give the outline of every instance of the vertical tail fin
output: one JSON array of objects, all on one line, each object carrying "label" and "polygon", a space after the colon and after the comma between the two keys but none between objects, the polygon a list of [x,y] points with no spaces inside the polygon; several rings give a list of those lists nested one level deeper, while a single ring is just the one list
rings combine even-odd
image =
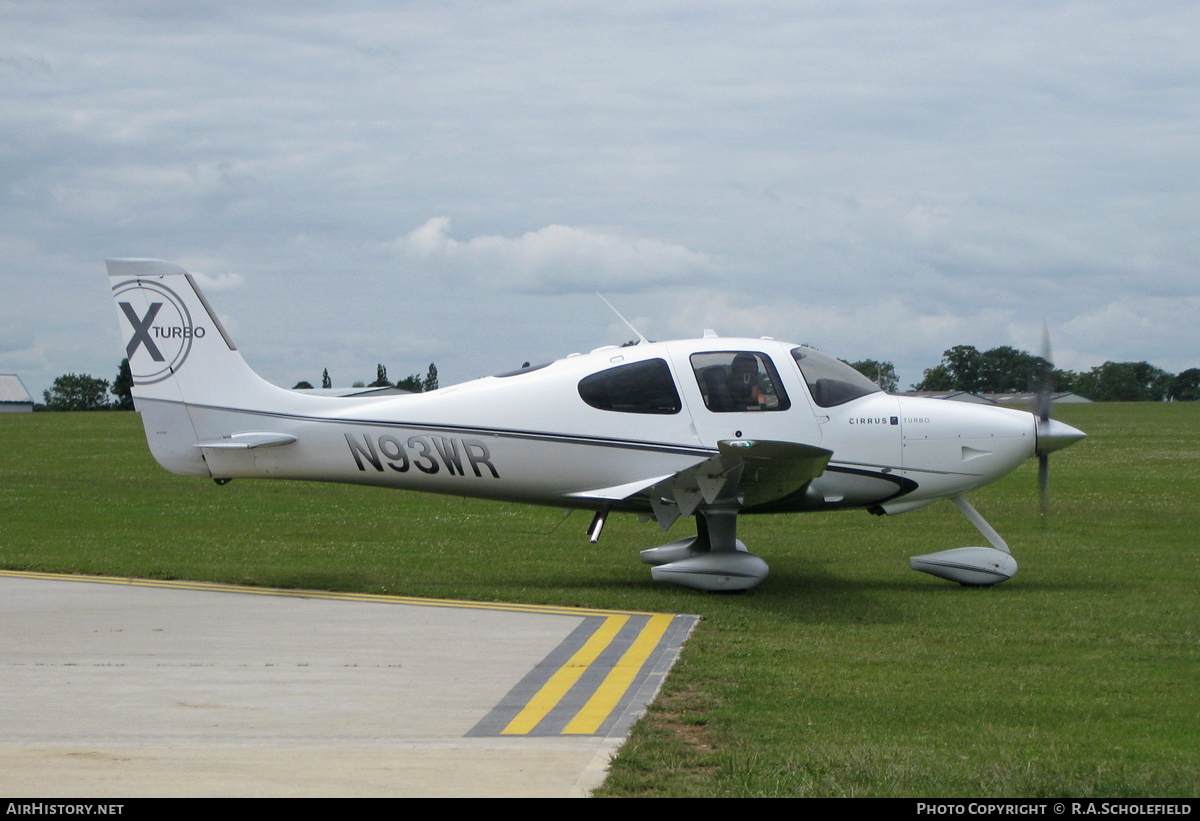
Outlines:
[{"label": "vertical tail fin", "polygon": [[192,277],[179,265],[154,260],[124,259],[106,261],[134,384],[134,398],[182,401],[192,404],[222,404],[241,408],[279,390],[251,372]]},{"label": "vertical tail fin", "polygon": [[170,472],[204,476],[211,475],[195,443],[199,441],[188,406],[246,409],[266,407],[291,394],[259,378],[244,361],[192,277],[182,267],[164,261],[141,259],[106,260],[112,291],[133,380],[132,392],[137,409],[141,412],[151,450],[158,462]]}]

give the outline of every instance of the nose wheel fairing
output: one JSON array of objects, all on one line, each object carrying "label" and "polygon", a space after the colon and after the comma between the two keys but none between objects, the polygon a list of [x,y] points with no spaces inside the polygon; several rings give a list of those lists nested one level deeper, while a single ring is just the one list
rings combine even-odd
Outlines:
[{"label": "nose wheel fairing", "polygon": [[964,586],[990,586],[1010,579],[1017,571],[1017,563],[1011,555],[989,547],[964,547],[910,558],[910,566],[914,570],[957,582]]},{"label": "nose wheel fairing", "polygon": [[910,566],[914,570],[956,582],[965,586],[988,586],[1000,583],[1013,577],[1017,571],[1017,562],[1003,539],[978,512],[963,495],[959,494],[951,499],[959,510],[991,542],[991,547],[963,547],[910,558]]}]

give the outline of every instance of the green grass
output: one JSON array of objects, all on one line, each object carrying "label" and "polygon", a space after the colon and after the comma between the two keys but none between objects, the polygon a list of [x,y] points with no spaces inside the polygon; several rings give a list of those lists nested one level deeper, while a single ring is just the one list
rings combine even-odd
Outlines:
[{"label": "green grass", "polygon": [[654,585],[635,552],[687,532],[682,523],[667,536],[629,516],[613,517],[598,547],[585,541],[586,515],[518,506],[334,485],[238,480],[226,486],[168,475],[153,463],[133,413],[0,415],[0,566],[9,568],[695,613],[704,616],[655,705],[618,756],[602,795],[1196,796],[1200,786],[1200,404],[1112,404],[1064,408],[1060,418],[1088,432],[1090,438],[1052,458],[1053,520],[1048,529],[1038,522],[1034,462],[971,498],[1012,547],[1022,568],[1016,579],[995,588],[967,589],[909,571],[907,556],[984,541],[948,502],[886,520],[859,513],[742,518],[739,536],[772,566],[768,582],[743,596],[709,595]]}]

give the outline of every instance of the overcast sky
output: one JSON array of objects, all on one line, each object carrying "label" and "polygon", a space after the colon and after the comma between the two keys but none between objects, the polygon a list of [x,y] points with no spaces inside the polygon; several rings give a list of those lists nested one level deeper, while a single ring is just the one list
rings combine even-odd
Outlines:
[{"label": "overcast sky", "polygon": [[648,338],[763,334],[813,345],[844,359],[891,359],[906,387],[955,343],[1040,350],[1042,320],[1050,326],[1058,366],[1083,371],[1105,361],[1146,360],[1173,372],[1200,365],[1200,8],[1195,2],[625,2],[235,3],[159,2],[0,2],[0,372],[18,372],[35,398],[65,371],[113,379],[124,351],[102,261],[107,257],[162,257],[203,275],[207,294],[250,365],[275,383],[371,380],[380,361],[394,380],[437,363],[445,385],[633,337],[593,293],[602,291]]}]

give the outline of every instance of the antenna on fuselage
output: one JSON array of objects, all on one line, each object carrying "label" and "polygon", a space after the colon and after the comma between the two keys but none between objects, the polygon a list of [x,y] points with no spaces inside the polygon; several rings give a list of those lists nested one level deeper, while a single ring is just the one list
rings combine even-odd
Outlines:
[{"label": "antenna on fuselage", "polygon": [[621,315],[614,306],[597,291],[596,294],[621,320],[626,325],[638,336],[638,344],[647,343],[651,341],[642,335],[640,331]]}]

